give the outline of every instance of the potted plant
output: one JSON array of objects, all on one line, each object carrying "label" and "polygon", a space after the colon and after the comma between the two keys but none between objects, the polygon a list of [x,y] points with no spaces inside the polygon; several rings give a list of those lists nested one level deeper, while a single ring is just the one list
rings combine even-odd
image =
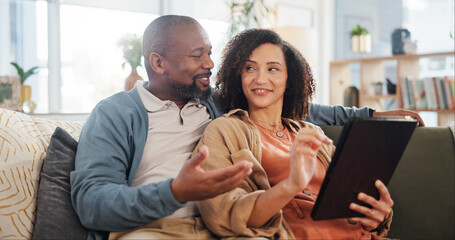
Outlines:
[{"label": "potted plant", "polygon": [[144,79],[138,75],[137,71],[137,67],[141,66],[142,51],[142,37],[138,36],[134,34],[127,34],[122,36],[118,42],[118,46],[121,47],[123,53],[124,61],[122,64],[122,68],[124,69],[125,65],[128,64],[130,65],[131,69],[130,75],[125,79],[125,91],[128,91],[132,89],[137,81]]},{"label": "potted plant", "polygon": [[[254,19],[254,21],[257,27],[261,26],[258,16],[267,17],[271,13],[271,9],[264,3],[264,0],[231,0],[230,2],[226,2],[230,9],[231,14],[229,30],[229,38],[233,37],[236,34],[241,31],[252,27],[250,23],[250,18]],[[256,12],[254,8],[255,6],[259,8]]]},{"label": "potted plant", "polygon": [[358,24],[357,25],[353,27],[350,33],[352,45],[352,51],[355,52],[371,52],[371,37],[368,30]]},{"label": "potted plant", "polygon": [[379,82],[375,82],[373,83],[374,87],[374,91],[376,95],[382,95],[383,93],[383,82],[377,81]]},{"label": "potted plant", "polygon": [[21,102],[23,105],[24,101],[25,101],[31,98],[31,86],[25,85],[24,84],[27,79],[27,78],[36,73],[35,70],[38,69],[38,66],[33,67],[26,71],[15,62],[13,62],[9,63],[15,67],[20,78],[21,86]]}]

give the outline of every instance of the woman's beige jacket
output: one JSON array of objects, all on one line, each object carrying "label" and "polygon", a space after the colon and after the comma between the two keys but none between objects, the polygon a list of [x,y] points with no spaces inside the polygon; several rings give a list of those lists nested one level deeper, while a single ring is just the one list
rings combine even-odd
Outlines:
[{"label": "woman's beige jacket", "polygon": [[[251,237],[263,237],[275,239],[289,239],[294,238],[292,231],[284,219],[281,211],[276,214],[264,225],[259,228],[254,228],[247,226],[247,222],[253,209],[255,201],[261,193],[270,188],[266,174],[261,165],[261,144],[258,129],[250,120],[246,111],[238,109],[230,112],[218,118],[208,125],[204,134],[193,153],[194,156],[202,145],[206,145],[210,152],[202,167],[207,170],[225,168],[242,161],[248,161],[253,163],[253,172],[239,187],[213,198],[197,202],[198,209],[206,226],[215,234],[221,237],[236,237],[240,236]],[[312,128],[322,132],[320,128],[308,122],[283,119],[283,123],[293,132],[297,132],[302,128]],[[318,153],[318,158],[327,169],[335,147],[324,145]],[[390,215],[380,227],[379,233],[383,235],[388,231],[391,220]]]}]

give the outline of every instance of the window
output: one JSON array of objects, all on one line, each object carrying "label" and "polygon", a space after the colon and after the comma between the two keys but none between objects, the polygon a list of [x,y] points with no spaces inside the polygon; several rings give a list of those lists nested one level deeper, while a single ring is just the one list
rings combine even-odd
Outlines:
[{"label": "window", "polygon": [[[0,2],[0,75],[16,75],[16,71],[8,62],[17,62],[26,69],[36,66],[40,67],[38,73],[28,78],[26,84],[32,86],[32,100],[37,103],[36,113],[88,113],[101,100],[124,89],[124,80],[131,70],[127,64],[122,70],[123,55],[116,42],[125,34],[135,34],[141,36],[149,23],[162,14],[175,14],[188,15],[196,18],[207,31],[213,46],[213,59],[217,67],[221,56],[221,51],[227,41],[228,15],[213,11],[207,15],[207,8],[213,8],[213,3],[222,8],[227,6],[223,0],[211,1],[208,6],[195,7],[201,4],[199,0],[164,1],[160,0],[99,0],[95,1],[85,0],[8,0]],[[137,71],[142,78],[147,79],[145,69],[141,66]]]},{"label": "window", "polygon": [[[147,25],[159,15],[81,6],[66,4],[62,4],[60,10],[61,62],[61,108],[63,112],[90,112],[96,103],[112,94],[124,90],[124,81],[130,70],[128,64],[123,71],[121,67],[123,61],[121,49],[117,46],[117,42],[123,34],[134,34],[141,36]],[[146,80],[146,73],[141,71],[141,76]],[[139,71],[144,69],[139,67]]]}]

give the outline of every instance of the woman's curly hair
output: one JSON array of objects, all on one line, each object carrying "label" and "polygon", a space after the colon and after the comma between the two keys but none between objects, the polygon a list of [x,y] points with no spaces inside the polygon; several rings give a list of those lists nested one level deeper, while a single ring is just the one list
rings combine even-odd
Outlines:
[{"label": "woman's curly hair", "polygon": [[242,89],[241,74],[246,62],[256,48],[265,43],[270,43],[280,47],[284,53],[288,76],[286,89],[284,95],[282,117],[294,119],[302,119],[309,114],[310,101],[315,88],[312,72],[307,62],[298,50],[282,39],[278,34],[271,30],[265,29],[248,29],[238,34],[228,42],[223,51],[222,63],[217,75],[216,89],[220,92],[220,97],[223,108],[227,112],[234,109],[240,108],[244,110],[248,110],[247,100]]}]

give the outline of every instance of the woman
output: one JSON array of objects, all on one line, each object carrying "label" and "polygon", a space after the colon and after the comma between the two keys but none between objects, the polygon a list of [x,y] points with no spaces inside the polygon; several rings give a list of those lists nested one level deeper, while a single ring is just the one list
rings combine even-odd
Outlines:
[{"label": "woman", "polygon": [[224,50],[222,65],[217,76],[218,80],[217,87],[221,94],[221,100],[225,109],[228,113],[209,124],[194,154],[205,144],[211,153],[202,166],[206,169],[214,169],[227,167],[239,161],[248,160],[254,164],[252,174],[240,187],[211,199],[196,203],[206,225],[212,232],[221,237],[240,236],[259,237],[316,239],[372,239],[387,232],[390,222],[392,201],[386,187],[379,180],[376,185],[380,193],[380,201],[360,193],[358,199],[374,207],[371,209],[352,203],[350,208],[367,216],[363,218],[313,221],[310,216],[332,154],[335,150],[331,140],[327,138],[319,127],[303,121],[296,121],[308,115],[310,102],[314,89],[314,83],[310,68],[301,54],[272,31],[263,29],[251,29],[240,33],[229,42]]}]

